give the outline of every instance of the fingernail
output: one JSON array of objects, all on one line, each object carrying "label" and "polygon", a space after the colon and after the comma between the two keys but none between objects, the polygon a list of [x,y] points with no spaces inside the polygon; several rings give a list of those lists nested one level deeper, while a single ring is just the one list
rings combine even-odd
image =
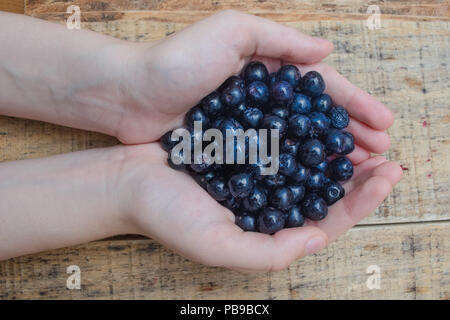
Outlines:
[{"label": "fingernail", "polygon": [[305,254],[308,255],[314,254],[322,249],[326,246],[325,240],[321,237],[314,237],[308,241],[305,247]]}]

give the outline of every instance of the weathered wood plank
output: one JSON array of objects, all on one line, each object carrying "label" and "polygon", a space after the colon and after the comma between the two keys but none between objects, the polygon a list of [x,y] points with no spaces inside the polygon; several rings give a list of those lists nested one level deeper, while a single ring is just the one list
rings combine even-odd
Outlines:
[{"label": "weathered wood plank", "polygon": [[25,0],[2,0],[0,3],[0,11],[4,11],[16,13],[24,13],[25,11]]},{"label": "weathered wood plank", "polygon": [[65,12],[67,7],[73,4],[79,6],[82,12],[99,11],[125,11],[156,10],[215,11],[229,9],[248,11],[258,11],[262,10],[275,11],[285,10],[288,11],[296,11],[300,10],[306,13],[326,13],[330,14],[343,13],[353,13],[366,14],[369,5],[374,4],[380,7],[382,14],[397,15],[428,16],[449,16],[449,9],[448,2],[444,0],[420,1],[394,1],[384,2],[374,1],[362,2],[358,0],[325,1],[289,0],[278,0],[274,1],[256,0],[245,1],[235,0],[225,0],[221,1],[209,0],[198,0],[194,1],[186,0],[150,0],[128,1],[117,0],[105,1],[78,0],[72,1],[33,0],[27,1],[26,13],[31,14],[49,12]]},{"label": "weathered wood plank", "polygon": [[[450,223],[435,224],[412,224],[387,227],[379,226],[354,228],[339,240],[317,254],[292,264],[288,270],[276,273],[262,273],[245,275],[219,268],[205,267],[191,262],[162,248],[152,240],[116,241],[102,241],[40,254],[21,257],[0,263],[0,298],[17,299],[61,298],[132,299],[138,298],[149,299],[211,299],[215,298],[254,299],[374,299],[378,298],[393,299],[450,299]],[[66,268],[70,265],[78,265],[81,270],[81,290],[70,290],[66,288]],[[368,277],[367,268],[373,264],[380,268],[380,289],[369,290],[366,285]]]},{"label": "weathered wood plank", "polygon": [[[294,17],[275,13],[272,18],[310,34],[323,36],[333,41],[336,49],[327,61],[356,84],[372,93],[394,110],[397,120],[389,132],[392,137],[392,146],[386,157],[401,162],[405,169],[403,181],[398,185],[394,192],[374,214],[364,220],[362,224],[441,220],[448,219],[448,208],[450,204],[449,189],[450,163],[450,115],[448,106],[450,75],[448,66],[450,62],[448,51],[450,34],[447,22],[417,22],[390,20],[382,20],[382,30],[367,30],[364,21],[299,21]],[[101,135],[30,121],[7,118],[0,118],[1,137],[0,144],[2,160],[41,156],[80,149],[115,144],[115,140]],[[92,22],[82,22],[82,27],[131,41],[145,41],[159,39],[186,26],[187,22],[201,18],[194,12],[188,17],[175,12],[166,16],[160,12],[124,12],[100,16],[96,13],[92,15]],[[64,14],[54,16],[58,22],[64,21]]]}]

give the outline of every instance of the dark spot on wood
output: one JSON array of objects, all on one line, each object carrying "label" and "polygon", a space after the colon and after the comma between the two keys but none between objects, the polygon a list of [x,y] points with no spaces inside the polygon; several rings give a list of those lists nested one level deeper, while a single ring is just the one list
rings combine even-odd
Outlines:
[{"label": "dark spot on wood", "polygon": [[114,251],[121,251],[127,248],[125,247],[127,246],[121,245],[111,245],[107,247],[109,248],[107,249]]},{"label": "dark spot on wood", "polygon": [[422,91],[424,94],[428,92],[427,91],[426,88],[422,88]]},{"label": "dark spot on wood", "polygon": [[402,165],[400,165],[400,166],[403,171],[407,171],[410,169],[406,167],[405,167]]},{"label": "dark spot on wood", "polygon": [[175,33],[175,31],[168,31],[170,32],[166,32],[165,35],[168,36]]},{"label": "dark spot on wood", "polygon": [[409,87],[411,88],[415,88],[417,89],[422,87],[422,81],[419,80],[414,78],[409,77],[405,77],[404,80]]},{"label": "dark spot on wood", "polygon": [[428,126],[427,120],[426,122],[425,119],[422,123],[423,128],[424,127]]},{"label": "dark spot on wood", "polygon": [[143,246],[136,249],[136,252],[139,253],[148,253],[153,252],[161,248],[160,247],[158,244],[152,242],[147,244],[146,244]]}]

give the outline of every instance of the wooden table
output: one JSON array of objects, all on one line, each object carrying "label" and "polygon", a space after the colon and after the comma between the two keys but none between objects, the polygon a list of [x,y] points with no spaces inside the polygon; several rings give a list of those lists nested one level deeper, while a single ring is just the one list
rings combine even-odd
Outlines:
[{"label": "wooden table", "polygon": [[[404,178],[385,202],[371,215],[330,246],[316,254],[295,263],[283,272],[245,275],[223,269],[206,267],[188,261],[166,250],[152,240],[136,237],[123,237],[103,240],[64,249],[16,258],[0,263],[0,298],[17,299],[30,298],[161,299],[194,298],[327,299],[331,298],[450,299],[450,199],[449,188],[450,166],[450,75],[449,6],[447,1],[361,1],[354,0],[332,1],[283,0],[271,1],[259,0],[241,1],[235,0],[213,1],[160,0],[112,1],[81,0],[72,2],[81,7],[82,27],[131,41],[147,41],[161,38],[219,10],[231,8],[253,13],[294,27],[306,33],[325,37],[333,41],[336,49],[327,61],[352,81],[376,96],[394,110],[397,120],[389,132],[392,138],[392,147],[384,156],[401,163],[404,169]],[[0,161],[40,157],[83,149],[114,145],[118,142],[111,137],[35,121],[0,117]],[[67,18],[68,1],[30,0],[25,2],[24,14],[61,23]],[[381,29],[369,30],[366,25],[368,4],[378,4],[381,10]],[[66,289],[68,265],[78,265],[81,270],[81,290]],[[380,267],[380,289],[369,289],[366,284],[368,266]],[[20,3],[12,8],[21,8]]]}]

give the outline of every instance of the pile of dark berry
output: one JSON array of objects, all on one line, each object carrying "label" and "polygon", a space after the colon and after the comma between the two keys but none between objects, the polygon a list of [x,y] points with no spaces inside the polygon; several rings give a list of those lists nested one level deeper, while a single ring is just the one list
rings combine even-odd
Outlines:
[{"label": "pile of dark berry", "polygon": [[351,133],[341,130],[347,127],[349,119],[346,109],[341,106],[334,106],[331,97],[324,93],[326,83],[318,72],[310,71],[302,77],[298,68],[292,65],[285,65],[276,72],[269,74],[265,65],[254,60],[247,65],[240,76],[233,76],[228,79],[216,90],[204,98],[186,114],[186,127],[191,133],[193,141],[203,139],[194,135],[193,121],[201,121],[203,129],[216,128],[221,131],[253,128],[278,129],[280,141],[279,152],[279,172],[273,175],[260,175],[261,164],[213,164],[202,161],[186,165],[175,165],[170,156],[171,150],[179,141],[171,141],[172,130],[161,137],[161,143],[164,149],[169,152],[169,164],[172,168],[186,170],[216,200],[236,215],[236,224],[246,231],[256,231],[272,234],[282,229],[303,226],[306,217],[311,220],[320,220],[325,218],[328,212],[328,208],[344,196],[345,191],[338,182],[350,179],[353,174],[353,167],[348,158],[342,156],[354,151],[354,139]]}]

